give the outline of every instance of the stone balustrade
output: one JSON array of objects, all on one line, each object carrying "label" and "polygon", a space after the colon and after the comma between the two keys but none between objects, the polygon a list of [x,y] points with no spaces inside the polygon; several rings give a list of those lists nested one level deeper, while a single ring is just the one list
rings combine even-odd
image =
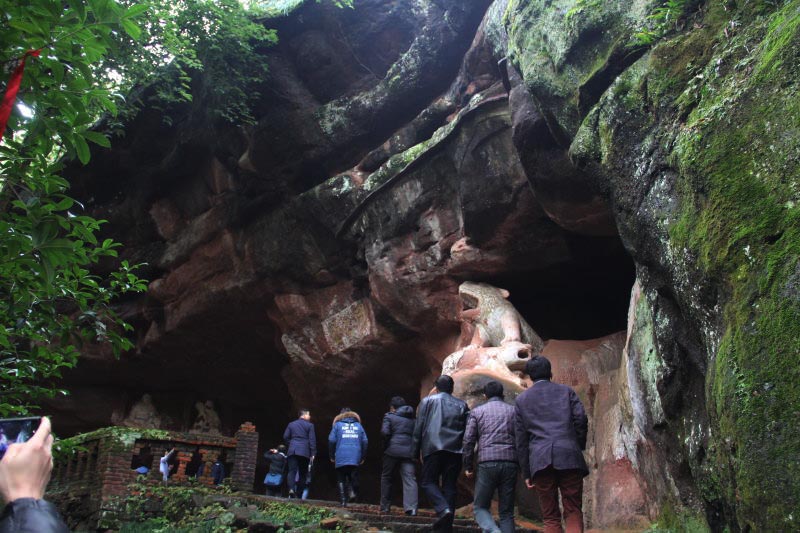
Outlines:
[{"label": "stone balustrade", "polygon": [[[161,482],[162,476],[159,470],[159,460],[169,449],[176,448],[170,460],[171,468],[168,484],[184,484],[197,483],[213,487],[212,467],[219,458],[234,490],[251,491],[253,487],[257,455],[258,437],[255,426],[246,421],[233,437],[205,434],[148,429],[109,427],[60,441],[60,449],[55,450],[54,469],[46,497],[60,507],[63,513],[79,520],[69,526],[90,529],[113,526],[121,503],[128,494],[130,484],[138,479],[142,481]],[[135,469],[139,466],[146,466],[150,471],[142,476]]]}]

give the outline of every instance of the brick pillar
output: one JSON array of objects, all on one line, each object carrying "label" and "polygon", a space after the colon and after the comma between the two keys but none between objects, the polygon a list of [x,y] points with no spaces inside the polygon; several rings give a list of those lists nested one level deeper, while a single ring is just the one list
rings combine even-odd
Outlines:
[{"label": "brick pillar", "polygon": [[220,454],[220,450],[214,449],[202,449],[200,450],[203,466],[203,472],[199,479],[203,485],[213,486],[212,469],[214,463]]},{"label": "brick pillar", "polygon": [[73,476],[76,466],[76,455],[73,451],[68,457],[66,463],[65,472],[64,476],[65,486],[69,486],[73,484]]},{"label": "brick pillar", "polygon": [[250,422],[245,422],[240,427],[235,436],[236,440],[236,455],[234,460],[234,464],[231,476],[234,490],[248,491],[252,491],[255,478],[255,469],[257,458],[257,452],[259,436],[254,425]]},{"label": "brick pillar", "polygon": [[186,451],[176,451],[178,464],[176,472],[173,474],[172,479],[177,482],[182,482],[187,481],[186,468],[192,457],[192,452]]},{"label": "brick pillar", "polygon": [[80,451],[78,455],[78,466],[76,474],[76,479],[82,480],[86,478],[88,467],[88,455],[86,451]]}]

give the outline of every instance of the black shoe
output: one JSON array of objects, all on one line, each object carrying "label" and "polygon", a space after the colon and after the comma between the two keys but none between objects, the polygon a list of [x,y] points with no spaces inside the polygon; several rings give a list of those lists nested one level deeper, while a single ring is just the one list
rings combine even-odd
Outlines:
[{"label": "black shoe", "polygon": [[295,499],[296,497],[296,495],[294,491],[293,490],[289,490],[288,494],[288,498],[291,499]]},{"label": "black shoe", "polygon": [[383,513],[389,513],[391,512],[390,507],[386,506],[381,506],[380,508],[380,512]]},{"label": "black shoe", "polygon": [[452,519],[453,515],[452,511],[448,508],[444,509],[444,510],[437,514],[437,519],[432,525],[433,529],[437,529],[444,525],[448,524],[451,519]]},{"label": "black shoe", "polygon": [[411,516],[417,516],[417,511],[412,509],[413,510],[406,510],[405,513],[406,515]]}]

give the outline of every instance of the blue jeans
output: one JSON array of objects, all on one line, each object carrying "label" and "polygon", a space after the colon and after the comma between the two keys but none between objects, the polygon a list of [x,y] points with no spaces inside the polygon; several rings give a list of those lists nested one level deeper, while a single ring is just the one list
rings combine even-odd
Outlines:
[{"label": "blue jeans", "polygon": [[[515,490],[519,468],[516,462],[502,461],[489,461],[478,464],[475,487],[474,502],[473,504],[475,519],[484,532],[493,533],[500,531],[504,533],[514,533],[515,529],[514,518]],[[496,489],[498,494],[499,526],[494,522],[490,511],[491,501]]]}]

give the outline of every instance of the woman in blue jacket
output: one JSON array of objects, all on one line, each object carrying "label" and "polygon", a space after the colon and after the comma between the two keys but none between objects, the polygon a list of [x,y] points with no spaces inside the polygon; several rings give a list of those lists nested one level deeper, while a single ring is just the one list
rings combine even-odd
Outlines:
[{"label": "woman in blue jacket", "polygon": [[363,461],[367,450],[368,440],[365,432],[361,424],[359,415],[348,408],[343,408],[338,416],[334,419],[334,423],[328,439],[330,457],[336,468],[339,495],[342,506],[346,506],[348,501],[348,493],[351,500],[357,498],[358,488],[357,468]]}]

